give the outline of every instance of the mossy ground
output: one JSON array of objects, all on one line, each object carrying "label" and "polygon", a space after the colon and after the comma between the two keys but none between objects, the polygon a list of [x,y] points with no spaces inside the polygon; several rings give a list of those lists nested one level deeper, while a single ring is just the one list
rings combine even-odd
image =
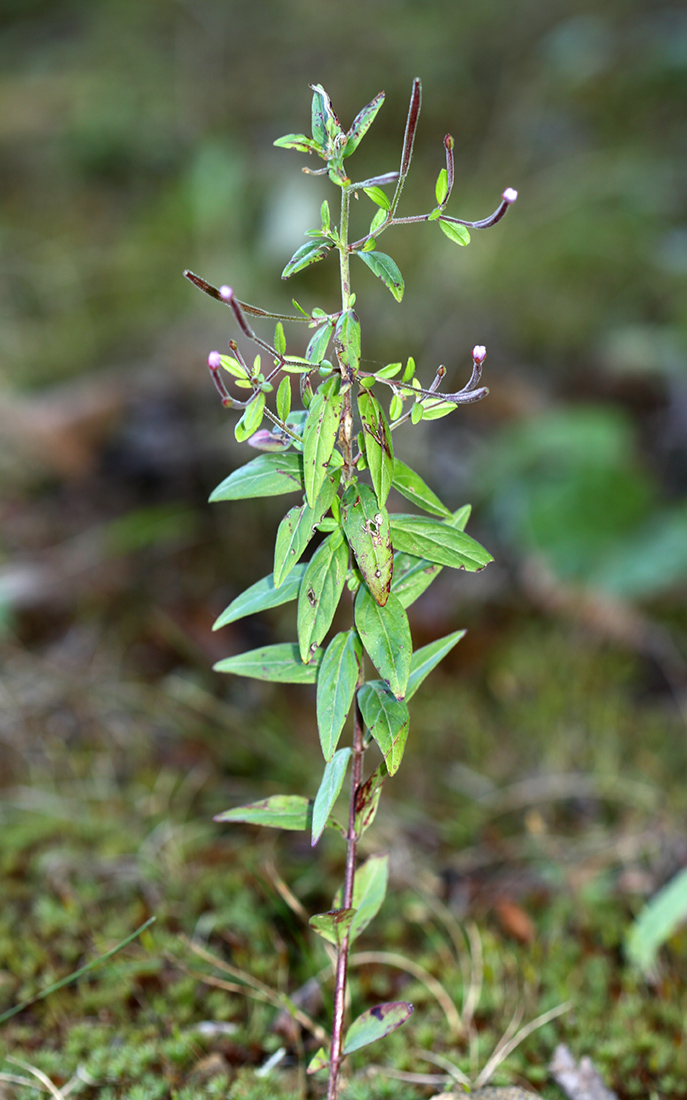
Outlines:
[{"label": "mossy ground", "polygon": [[[233,981],[193,953],[187,939],[278,990],[292,994],[328,963],[324,950],[280,892],[277,871],[309,914],[329,907],[341,870],[342,845],[327,836],[313,857],[304,838],[212,825],[212,813],[271,789],[311,790],[317,781],[308,760],[312,732],[306,695],[295,690],[288,709],[278,710],[277,695],[238,710],[215,699],[198,680],[170,680],[159,690],[132,683],[115,692],[108,668],[84,674],[34,660],[7,644],[2,686],[14,685],[2,810],[0,941],[0,1011],[32,995],[115,945],[153,914],[157,923],[108,963],[9,1020],[0,1029],[3,1074],[31,1079],[30,1066],[87,1100],[197,1100],[217,1097],[256,1100],[300,1094],[310,1037],[275,1028],[276,1007],[203,983],[198,972]],[[461,1007],[466,987],[453,942],[467,929],[483,956],[482,992],[475,1012],[472,1063],[467,1039],[454,1036],[432,992],[402,969],[379,961],[353,971],[353,1008],[401,996],[416,1005],[409,1024],[356,1060],[349,1098],[428,1096],[439,1090],[363,1073],[369,1062],[412,1073],[442,1072],[421,1054],[442,1055],[474,1077],[517,1012],[523,1024],[567,1001],[571,1009],[528,1037],[501,1065],[494,1080],[528,1082],[548,1097],[560,1096],[546,1069],[555,1044],[565,1040],[578,1056],[587,1053],[620,1097],[687,1097],[687,1055],[683,1041],[687,934],[678,934],[665,949],[658,979],[650,985],[628,967],[622,947],[628,926],[648,892],[673,873],[682,858],[686,758],[683,728],[668,700],[644,691],[645,669],[637,659],[600,646],[560,626],[532,620],[502,626],[476,676],[458,661],[418,694],[405,770],[386,788],[384,809],[366,839],[366,850],[390,849],[393,884],[382,913],[355,948],[394,952],[427,969]],[[547,776],[584,775],[566,797],[551,797]],[[39,1088],[3,1081],[2,1093],[25,1100]],[[287,1052],[273,1073],[261,1078],[255,1072],[281,1046]],[[324,981],[324,1002],[311,1012],[326,1023],[331,984]],[[527,776],[538,776],[538,792],[511,786]],[[307,1079],[310,1094],[319,1094],[318,1079]]]}]

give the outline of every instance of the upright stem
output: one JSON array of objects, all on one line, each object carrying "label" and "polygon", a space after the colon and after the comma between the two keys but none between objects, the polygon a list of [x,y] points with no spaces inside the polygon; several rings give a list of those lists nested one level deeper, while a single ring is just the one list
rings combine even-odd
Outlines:
[{"label": "upright stem", "polygon": [[[342,909],[352,908],[354,890],[357,854],[358,836],[356,830],[356,815],[358,791],[361,783],[364,748],[364,728],[356,692],[354,708],[353,756],[347,833],[346,838],[346,862],[342,898]],[[346,994],[350,939],[347,933],[339,943],[336,968],[332,1033],[327,1100],[337,1100],[342,1058]],[[350,309],[350,254],[348,249],[350,194],[343,188],[342,195],[340,232],[340,258],[342,310]],[[351,459],[353,427],[350,386],[344,396],[345,405],[342,422],[345,479],[350,479],[353,470]],[[363,684],[364,675],[361,668],[357,688]]]}]

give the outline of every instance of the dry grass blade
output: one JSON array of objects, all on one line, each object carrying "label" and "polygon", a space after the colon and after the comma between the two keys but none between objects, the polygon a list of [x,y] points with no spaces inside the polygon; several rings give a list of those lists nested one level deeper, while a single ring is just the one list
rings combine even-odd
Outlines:
[{"label": "dry grass blade", "polygon": [[279,1009],[286,1009],[292,1017],[324,1045],[328,1044],[329,1037],[326,1031],[314,1021],[286,995],[272,989],[258,979],[218,958],[186,937],[182,937],[183,942],[199,957],[238,980],[241,985],[192,970],[177,960],[173,961],[191,976],[210,985],[247,996],[270,1004]]},{"label": "dry grass blade", "polygon": [[40,1082],[27,1078],[12,1074],[0,1073],[0,1083],[16,1084],[38,1089],[40,1091],[50,1091]]},{"label": "dry grass blade", "polygon": [[389,1067],[374,1064],[366,1066],[366,1073],[371,1076],[376,1075],[385,1076],[411,1084],[430,1086],[431,1087],[444,1084],[451,1084],[453,1080],[452,1076],[437,1074],[420,1074],[398,1070]]},{"label": "dry grass blade", "polygon": [[463,1025],[459,1014],[453,1001],[441,983],[424,968],[403,956],[392,952],[363,952],[353,955],[350,960],[350,965],[354,966],[367,965],[379,963],[396,967],[405,971],[422,983],[435,998],[444,1012],[451,1031],[455,1037],[462,1037],[464,1033]]},{"label": "dry grass blade", "polygon": [[64,1094],[42,1071],[12,1056],[7,1056],[6,1061],[32,1074],[52,1095],[57,1100],[64,1100]]},{"label": "dry grass blade", "polygon": [[519,1030],[511,1039],[506,1042],[501,1041],[475,1081],[475,1090],[486,1084],[500,1064],[531,1034],[542,1026],[566,1012],[572,1007],[572,1002],[567,1002],[542,1014]]},{"label": "dry grass blade", "polygon": [[300,901],[293,893],[287,884],[278,872],[272,859],[265,861],[265,870],[272,883],[279,894],[295,915],[297,915],[307,926],[309,919],[308,915]]},{"label": "dry grass blade", "polygon": [[447,1058],[443,1056],[430,1051],[416,1050],[414,1053],[419,1059],[429,1061],[446,1070],[452,1079],[469,1089],[471,1084],[469,1077]]}]

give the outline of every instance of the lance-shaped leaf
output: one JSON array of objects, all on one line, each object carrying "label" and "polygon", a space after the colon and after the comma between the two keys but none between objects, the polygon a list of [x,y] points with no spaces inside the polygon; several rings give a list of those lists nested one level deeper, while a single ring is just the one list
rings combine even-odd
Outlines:
[{"label": "lance-shaped leaf", "polygon": [[403,756],[409,728],[409,711],[405,702],[397,700],[383,682],[374,680],[366,683],[358,690],[358,700],[365,724],[383,755],[389,775],[394,775],[399,767]]},{"label": "lance-shaped leaf", "polygon": [[[389,863],[388,853],[377,853],[369,858],[356,872],[352,903],[352,907],[357,910],[350,928],[350,943],[363,932],[379,911],[384,900],[388,883]],[[334,908],[340,908],[342,892],[340,888],[334,900]]]},{"label": "lance-shaped leaf", "polygon": [[353,700],[362,659],[362,647],[355,631],[350,630],[336,634],[327,648],[321,661],[317,684],[317,719],[320,742],[325,760],[330,761],[336,748]]},{"label": "lance-shaped leaf", "polygon": [[366,782],[360,785],[356,794],[355,817],[355,833],[360,837],[372,824],[376,815],[382,790],[388,774],[386,765],[383,761]]},{"label": "lance-shaped leaf", "polygon": [[324,540],[315,552],[305,571],[298,598],[297,629],[301,656],[303,661],[308,661],[312,651],[317,648],[329,630],[342,593],[348,569],[348,546],[339,528]]},{"label": "lance-shaped leaf", "polygon": [[382,1003],[361,1014],[351,1025],[346,1034],[342,1054],[347,1055],[368,1045],[390,1034],[399,1027],[404,1024],[414,1011],[414,1006],[406,1001]]},{"label": "lance-shaped leaf", "polygon": [[393,553],[390,534],[389,516],[384,507],[380,507],[375,493],[372,488],[364,484],[351,483],[346,489],[342,498],[341,513],[343,527],[359,568],[374,600],[382,606],[386,603],[390,592],[393,569]]},{"label": "lance-shaped leaf", "polygon": [[222,812],[214,817],[214,821],[219,822],[245,823],[297,831],[308,829],[311,825],[313,801],[301,796],[289,795],[275,795],[263,800]]},{"label": "lance-shaped leaf", "polygon": [[464,246],[470,244],[470,235],[468,229],[462,225],[439,218],[438,223],[444,234],[454,243]]},{"label": "lance-shaped leaf", "polygon": [[329,1064],[329,1056],[324,1047],[321,1047],[311,1059],[306,1069],[306,1073],[310,1075],[327,1068]]},{"label": "lance-shaped leaf", "polygon": [[332,138],[342,131],[332,107],[329,95],[321,85],[309,85],[313,91],[312,108],[312,124],[313,140],[326,147],[328,137]]},{"label": "lance-shaped leaf", "polygon": [[654,971],[659,950],[687,919],[687,868],[683,868],[644,905],[631,927],[626,939],[626,950],[630,962],[648,975]]},{"label": "lance-shaped leaf", "polygon": [[385,505],[394,475],[394,461],[392,437],[388,422],[381,406],[373,394],[363,388],[358,395],[358,408],[363,427],[366,457],[374,489],[380,505]]},{"label": "lance-shaped leaf", "polygon": [[364,646],[374,665],[397,699],[403,699],[407,688],[412,656],[412,642],[407,613],[396,596],[390,594],[385,605],[380,606],[373,597],[366,585],[361,585],[355,600],[355,624]]},{"label": "lance-shaped leaf", "polygon": [[316,681],[322,651],[313,654],[309,663],[305,665],[301,660],[298,646],[288,643],[280,643],[263,647],[221,660],[213,666],[214,671],[234,674],[265,681],[289,683],[312,683]]},{"label": "lance-shaped leaf", "polygon": [[325,356],[332,332],[332,327],[327,323],[316,330],[310,340],[306,350],[305,357],[312,365],[319,365]]},{"label": "lance-shaped leaf", "polygon": [[304,482],[307,502],[313,507],[326,478],[341,419],[342,401],[339,378],[335,376],[322,383],[312,400],[309,408],[303,435],[303,458]]},{"label": "lance-shaped leaf", "polygon": [[346,145],[343,156],[347,157],[353,153],[369,128],[385,99],[385,93],[380,91],[356,116],[348,132]]},{"label": "lance-shaped leaf", "polygon": [[409,500],[424,510],[434,515],[446,517],[451,515],[450,511],[441,501],[417,473],[396,457],[394,461],[393,474],[393,487]]},{"label": "lance-shaped leaf", "polygon": [[475,571],[482,569],[493,560],[492,555],[464,532],[457,530],[447,523],[442,523],[428,517],[396,514],[391,517],[391,528],[393,544],[396,549],[450,567]]},{"label": "lance-shaped leaf", "polygon": [[404,282],[401,272],[393,259],[386,254],[375,251],[359,251],[355,253],[387,287],[396,301],[401,302],[404,292]]},{"label": "lance-shaped leaf", "polygon": [[456,631],[417,650],[413,655],[410,674],[406,696],[406,700],[410,700],[426,677],[466,634],[466,629]]},{"label": "lance-shaped leaf", "polygon": [[315,508],[311,508],[306,502],[289,510],[279,526],[275,543],[274,584],[279,587],[292,569],[298,562],[312,537],[316,528],[331,505],[336,493],[340,476],[340,468],[326,478],[317,499]]},{"label": "lance-shaped leaf", "polygon": [[331,811],[341,790],[352,750],[347,747],[335,752],[332,758],[325,766],[323,777],[314,802],[312,822],[312,846],[316,845],[327,823]]},{"label": "lance-shaped leaf", "polygon": [[[309,924],[315,932],[327,941],[339,947],[343,938],[351,923],[355,914],[356,910],[352,909],[336,909],[325,913],[313,915],[309,920]],[[308,1070],[313,1073],[316,1070]]]},{"label": "lance-shaped leaf", "polygon": [[290,453],[288,454],[269,454],[261,455],[233,472],[211,493],[210,502],[281,495],[303,489],[303,462],[300,454]]},{"label": "lance-shaped leaf", "polygon": [[327,238],[318,237],[310,240],[298,248],[282,271],[281,278],[285,280],[295,273],[314,263],[318,262],[324,258],[333,245]]},{"label": "lance-shaped leaf", "polygon": [[304,134],[286,134],[272,142],[274,146],[289,149],[294,149],[301,152],[306,152],[317,151],[315,143]]},{"label": "lance-shaped leaf", "polygon": [[[392,591],[398,597],[405,608],[409,607],[427,588],[442,570],[442,566],[412,555],[398,552],[394,556],[394,574],[392,584]],[[459,530],[464,530],[471,512],[471,505],[465,505],[444,520],[447,524]]]},{"label": "lance-shaped leaf", "polygon": [[354,310],[348,309],[341,314],[337,323],[334,335],[334,345],[340,362],[342,366],[342,376],[350,385],[358,372],[361,354],[361,332],[359,320]]},{"label": "lance-shaped leaf", "polygon": [[212,629],[216,630],[243,617],[271,608],[276,607],[297,598],[301,582],[306,568],[304,564],[294,568],[285,582],[278,589],[274,583],[274,575],[271,574],[252,585],[232,601],[215,622]]},{"label": "lance-shaped leaf", "polygon": [[429,586],[442,570],[442,566],[412,555],[396,553],[394,559],[394,575],[392,585],[392,591],[398,598],[404,608],[410,607]]}]

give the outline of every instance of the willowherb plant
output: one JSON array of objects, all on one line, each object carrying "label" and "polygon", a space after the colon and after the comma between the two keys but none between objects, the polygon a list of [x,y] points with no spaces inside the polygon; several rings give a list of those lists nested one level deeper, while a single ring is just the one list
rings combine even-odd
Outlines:
[{"label": "willowherb plant", "polygon": [[[350,257],[361,259],[400,302],[404,291],[403,277],[392,257],[376,249],[379,237],[392,226],[435,220],[451,242],[469,244],[469,229],[486,229],[499,221],[518,194],[507,188],[495,213],[483,220],[471,223],[445,214],[454,179],[453,137],[444,137],[446,163],[436,181],[436,205],[429,214],[398,218],[396,211],[410,166],[421,101],[421,81],[414,80],[399,170],[352,183],[344,163],[363,139],[385,98],[382,92],[359,112],[348,132],[343,131],[322,86],[312,85],[312,137],[289,133],[274,145],[321,157],[325,166],[309,174],[327,174],[342,194],[339,225],[333,224],[328,203],[322,202],[320,227],[312,230],[281,272],[284,280],[336,250],[340,257],[341,305],[333,313],[317,307],[287,317],[240,302],[229,285],[217,289],[191,272],[184,273],[197,287],[230,307],[240,332],[259,349],[251,366],[231,339],[228,356],[212,351],[207,362],[224,407],[240,409],[235,438],[265,452],[229,475],[211,495],[212,502],[285,494],[299,494],[277,529],[273,572],[238,596],[216,621],[215,628],[262,610],[297,600],[297,644],[272,644],[219,662],[216,670],[269,681],[316,684],[317,722],[325,766],[315,800],[298,795],[279,795],[220,814],[215,820],[310,831],[314,846],[327,826],[339,831],[346,843],[345,877],[331,910],[311,917],[312,929],[337,949],[331,1044],[313,1057],[308,1072],[329,1068],[328,1099],[337,1098],[342,1061],[348,1054],[394,1031],[414,1010],[407,1002],[386,1003],[367,1010],[344,1030],[349,947],[377,914],[386,893],[389,855],[379,852],[357,867],[358,842],[375,817],[383,785],[400,767],[409,728],[408,702],[429,673],[466,633],[461,629],[413,652],[407,610],[445,566],[477,572],[493,557],[464,531],[471,507],[450,511],[416,472],[394,455],[393,432],[403,423],[437,419],[488,394],[480,382],[486,348],[473,347],[471,378],[460,391],[448,393],[440,389],[446,370],[441,365],[427,388],[417,380],[413,358],[371,372],[361,369],[361,328],[351,287]],[[349,242],[350,196],[363,191],[376,208],[367,234]],[[287,351],[284,322],[314,328],[304,356]],[[350,626],[325,642],[344,590],[351,594]],[[390,513],[385,506],[391,487],[428,515]],[[277,321],[272,344],[254,332],[247,315]],[[350,770],[347,820],[341,825],[332,812]],[[368,776],[363,771],[365,751],[374,742],[382,759]],[[316,532],[325,534],[306,565],[299,562]],[[292,378],[298,375],[301,409],[292,410]],[[229,393],[223,372],[246,394],[243,402]],[[352,710],[352,745],[338,747]],[[364,652],[380,677],[365,680]],[[391,391],[387,414],[377,394]],[[280,377],[273,409],[266,403]]]}]

